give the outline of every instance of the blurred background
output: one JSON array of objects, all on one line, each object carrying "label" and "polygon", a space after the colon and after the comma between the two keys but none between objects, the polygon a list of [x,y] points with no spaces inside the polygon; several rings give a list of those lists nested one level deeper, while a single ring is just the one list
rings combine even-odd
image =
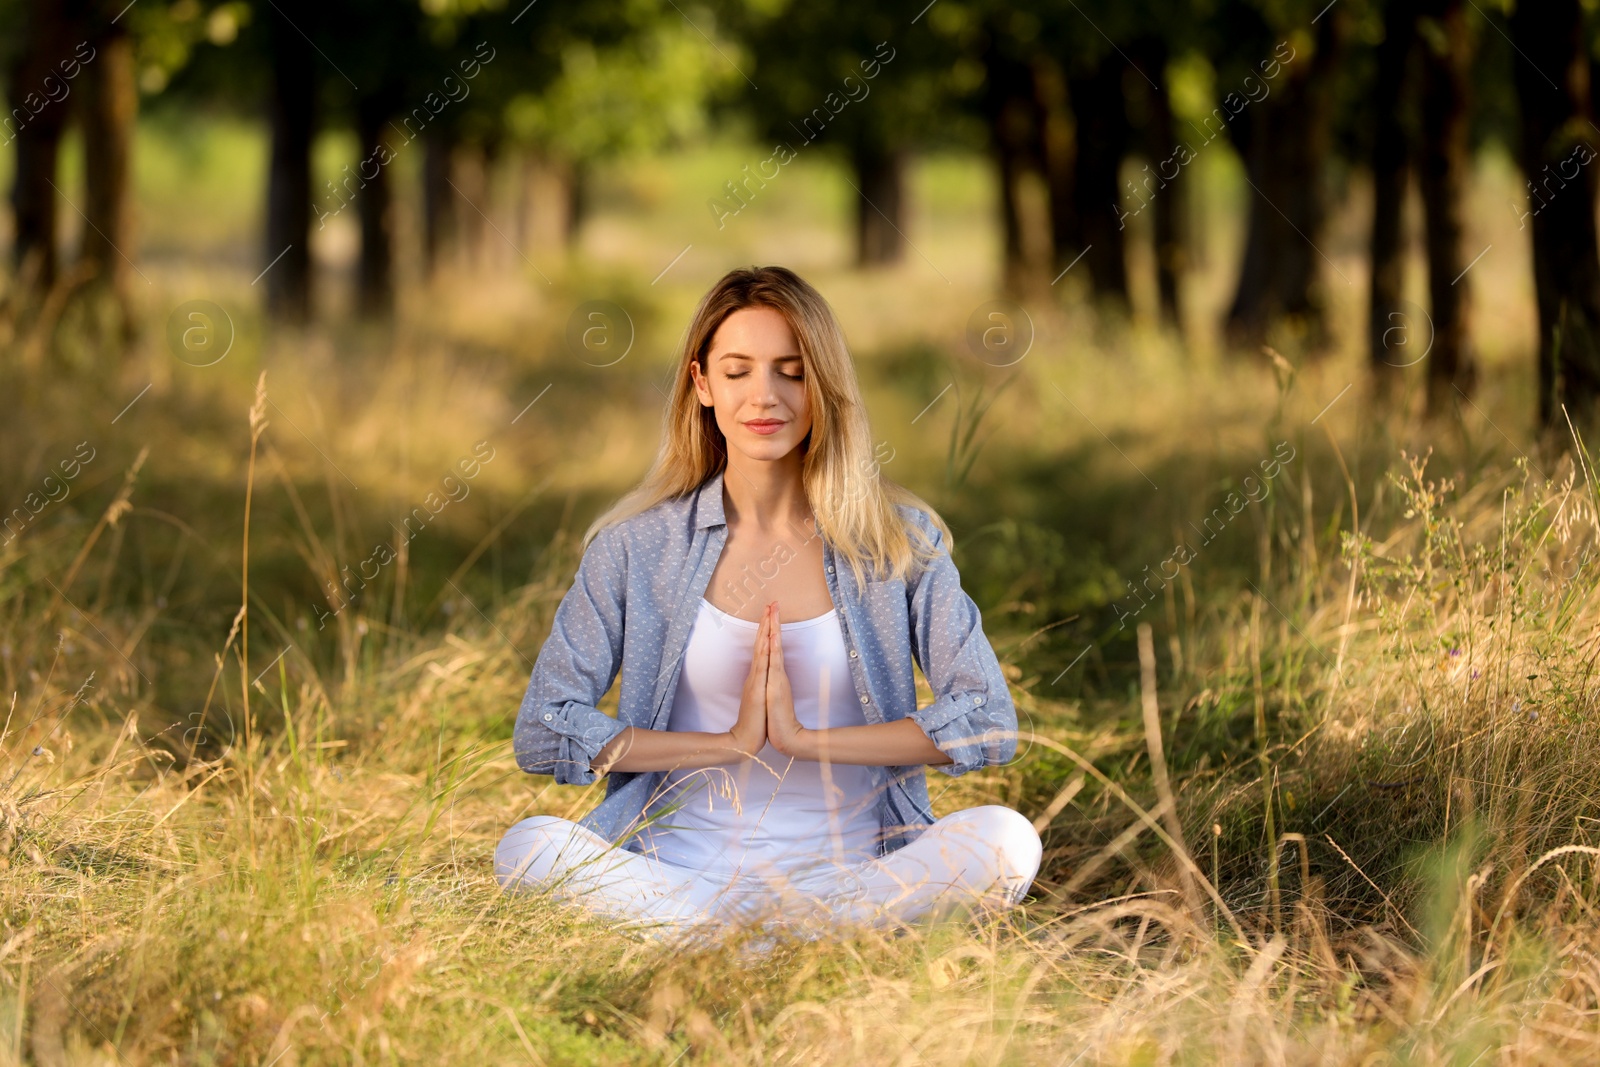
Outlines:
[{"label": "blurred background", "polygon": [[[0,432],[8,603],[125,615],[83,641],[114,649],[111,675],[176,715],[214,686],[206,671],[170,671],[155,661],[229,631],[245,554],[245,482],[265,478],[252,551],[258,626],[291,669],[343,659],[501,601],[649,464],[677,341],[699,294],[732,265],[781,262],[813,280],[841,313],[868,390],[886,472],[966,522],[972,582],[985,609],[1028,611],[1042,663],[1133,647],[1116,605],[1285,434],[1349,428],[1358,494],[1384,491],[1358,475],[1368,449],[1386,466],[1398,445],[1456,441],[1470,462],[1556,439],[1589,417],[1600,381],[1600,267],[1595,240],[1595,17],[1576,2],[1517,5],[1450,0],[1297,2],[840,4],[621,2],[0,1],[6,94],[0,374],[11,402]],[[28,639],[0,648],[0,681],[14,689],[40,667]],[[1238,533],[1193,573],[1259,555]],[[479,442],[494,457],[472,479],[442,484]],[[255,450],[247,418],[265,370],[264,436]],[[1344,507],[1346,473],[1330,470],[1329,506]]]}]

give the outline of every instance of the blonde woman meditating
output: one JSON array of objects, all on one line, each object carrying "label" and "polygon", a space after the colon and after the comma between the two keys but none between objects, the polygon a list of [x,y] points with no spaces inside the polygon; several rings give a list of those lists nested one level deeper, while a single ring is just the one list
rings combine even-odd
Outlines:
[{"label": "blonde woman meditating", "polygon": [[[625,927],[703,928],[754,920],[815,930],[835,924],[885,925],[1021,901],[1039,868],[1041,844],[1028,819],[1005,806],[980,806],[933,819],[923,768],[956,775],[1011,759],[1016,749],[1016,713],[999,663],[949,554],[950,531],[928,504],[878,473],[852,359],[832,310],[817,291],[786,268],[731,270],[702,298],[685,337],[658,457],[642,483],[592,524],[573,586],[560,603],[519,709],[513,745],[520,768],[569,785],[606,777],[605,799],[579,822],[538,815],[514,824],[496,848],[496,876],[507,889],[547,889]],[[936,699],[917,708],[912,661],[922,668]],[[596,709],[621,669],[618,717]]]}]

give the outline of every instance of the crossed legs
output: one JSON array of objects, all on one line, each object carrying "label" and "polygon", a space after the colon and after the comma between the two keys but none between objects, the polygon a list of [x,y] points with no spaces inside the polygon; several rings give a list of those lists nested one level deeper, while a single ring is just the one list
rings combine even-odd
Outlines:
[{"label": "crossed legs", "polygon": [[535,816],[513,825],[496,848],[496,877],[507,891],[545,888],[623,926],[693,928],[729,919],[767,915],[781,925],[844,924],[886,925],[937,916],[966,907],[1004,907],[1018,903],[1031,884],[1041,860],[1041,843],[1029,820],[1011,808],[989,805],[959,811],[938,820],[910,844],[874,860],[851,864],[822,864],[792,874],[781,883],[736,881],[676,866],[618,848],[575,822],[548,816]]}]

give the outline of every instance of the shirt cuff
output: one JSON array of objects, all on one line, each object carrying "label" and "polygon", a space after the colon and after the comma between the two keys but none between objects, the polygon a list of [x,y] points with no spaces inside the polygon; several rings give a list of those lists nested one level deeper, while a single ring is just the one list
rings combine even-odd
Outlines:
[{"label": "shirt cuff", "polygon": [[598,777],[591,764],[605,746],[626,728],[626,724],[594,708],[575,702],[569,702],[559,710],[543,712],[544,725],[561,735],[560,756],[556,778],[560,784],[586,785],[594,782]]},{"label": "shirt cuff", "polygon": [[983,766],[989,761],[986,757],[986,747],[993,743],[992,732],[981,725],[985,716],[972,714],[983,709],[987,700],[981,692],[945,693],[933,703],[913,711],[910,715],[941,751],[951,758],[951,764],[936,764],[935,768],[951,776],[963,774]]}]

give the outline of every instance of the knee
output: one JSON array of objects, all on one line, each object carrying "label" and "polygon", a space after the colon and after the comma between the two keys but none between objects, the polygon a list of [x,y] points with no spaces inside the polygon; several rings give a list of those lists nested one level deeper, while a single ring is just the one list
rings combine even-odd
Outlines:
[{"label": "knee", "polygon": [[513,825],[500,840],[495,851],[495,877],[504,889],[513,889],[524,883],[538,883],[545,880],[554,867],[554,858],[569,839],[575,824],[567,820],[551,816],[532,816]]},{"label": "knee", "polygon": [[985,805],[957,813],[969,825],[979,838],[989,844],[996,852],[1003,876],[1029,884],[1037,873],[1042,859],[1042,845],[1039,835],[1028,818],[1016,810],[1000,805]]}]

